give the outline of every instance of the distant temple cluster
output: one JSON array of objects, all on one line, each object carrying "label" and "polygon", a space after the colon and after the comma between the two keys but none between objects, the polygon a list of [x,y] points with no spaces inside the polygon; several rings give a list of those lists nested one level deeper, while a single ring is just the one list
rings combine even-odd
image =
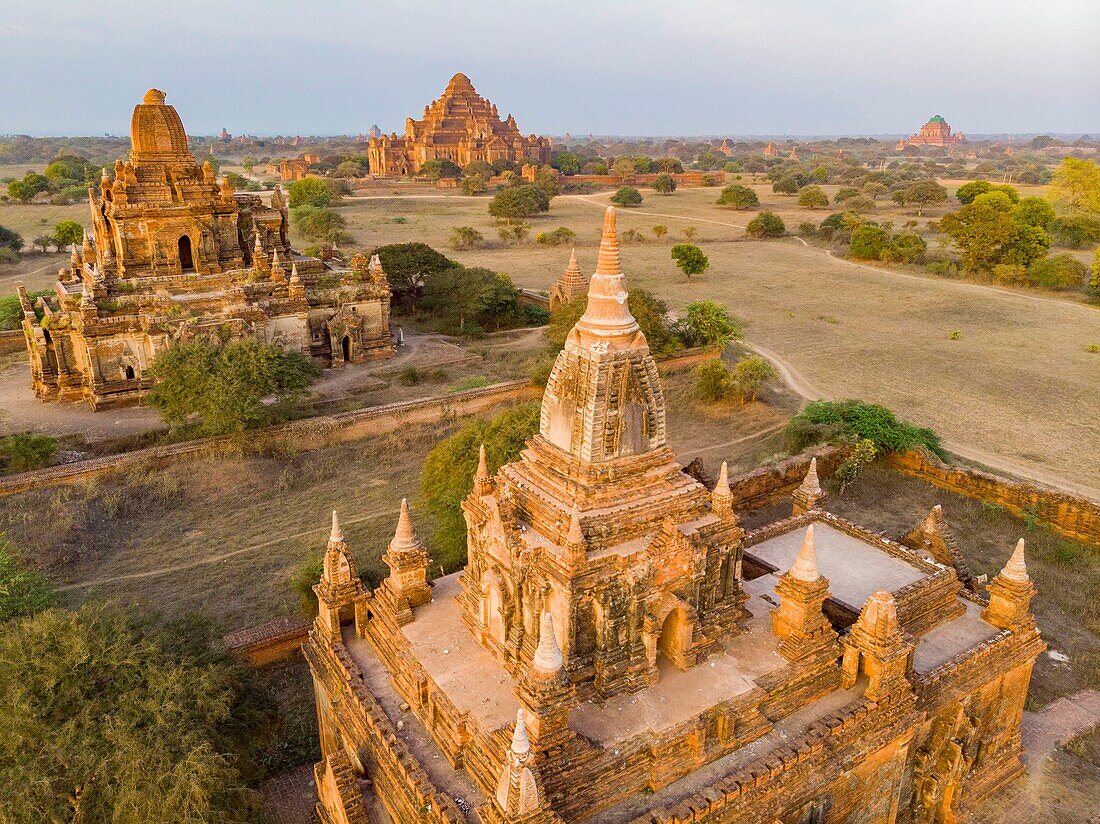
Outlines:
[{"label": "distant temple cluster", "polygon": [[953,146],[965,142],[966,138],[962,133],[952,133],[951,127],[941,115],[935,115],[925,124],[921,127],[918,133],[898,143],[898,148],[902,149],[908,146],[930,146],[944,148]]},{"label": "distant temple cluster", "polygon": [[474,161],[547,164],[550,160],[551,145],[550,138],[522,135],[512,114],[502,121],[495,105],[478,95],[467,76],[459,72],[452,77],[441,97],[424,107],[423,120],[406,119],[404,136],[394,134],[371,137],[368,144],[368,156],[371,172],[376,177],[401,177],[415,175],[428,160],[447,159],[462,167]]},{"label": "distant temple cluster", "polygon": [[53,295],[31,301],[24,287],[19,287],[33,388],[41,399],[84,400],[94,409],[137,402],[150,387],[149,368],[158,353],[175,342],[201,338],[221,341],[248,336],[313,355],[335,365],[394,354],[390,328],[390,288],[378,259],[352,258],[350,269],[294,252],[288,239],[288,207],[278,187],[266,206],[257,194],[235,194],[225,175],[218,181],[210,161],[198,166],[179,116],[160,90],[151,89],[132,113],[130,159],[116,161],[113,180],[105,168],[98,189],[88,188],[92,231],[71,253],[70,266],[60,270]]},{"label": "distant temple cluster", "polygon": [[402,500],[396,531],[382,557],[390,573],[373,591],[363,586],[335,515],[317,593],[319,612],[304,649],[313,677],[323,760],[314,768],[323,822],[399,821],[553,824],[570,821],[684,824],[822,824],[829,821],[923,824],[960,821],[984,799],[1022,772],[1020,724],[1033,663],[1044,648],[1029,607],[1033,593],[1021,541],[1000,573],[985,587],[970,574],[938,507],[896,542],[828,512],[814,460],[791,500],[791,516],[746,533],[737,514],[743,503],[724,466],[712,486],[683,471],[669,445],[665,399],[656,363],[628,305],[613,209],[606,213],[596,272],[586,280],[573,259],[554,289],[559,302],[587,286],[587,308],[568,336],[546,384],[537,432],[516,461],[491,472],[484,447],[463,509],[469,560],[463,571],[428,582],[432,561]]}]

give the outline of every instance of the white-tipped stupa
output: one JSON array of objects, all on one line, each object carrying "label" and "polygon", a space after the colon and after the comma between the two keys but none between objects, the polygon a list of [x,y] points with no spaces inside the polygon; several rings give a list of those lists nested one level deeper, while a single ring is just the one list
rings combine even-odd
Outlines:
[{"label": "white-tipped stupa", "polygon": [[552,674],[558,672],[563,664],[563,657],[555,636],[552,615],[548,612],[544,612],[541,617],[539,642],[533,657],[533,665],[536,670],[545,674]]},{"label": "white-tipped stupa", "polygon": [[820,577],[816,562],[816,555],[814,543],[814,527],[811,523],[807,528],[802,546],[787,574],[797,580],[809,583],[817,581]]},{"label": "white-tipped stupa", "polygon": [[1030,580],[1027,572],[1025,560],[1025,540],[1019,539],[1012,555],[1000,574],[1005,578],[1018,583],[1026,583]]},{"label": "white-tipped stupa", "polygon": [[344,538],[341,527],[339,523],[336,510],[332,510],[332,516],[331,529],[329,539],[329,543],[344,543]]}]

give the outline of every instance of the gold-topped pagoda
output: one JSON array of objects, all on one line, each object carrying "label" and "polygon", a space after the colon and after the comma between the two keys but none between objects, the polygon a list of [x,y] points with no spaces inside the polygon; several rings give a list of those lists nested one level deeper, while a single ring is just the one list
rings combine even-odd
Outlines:
[{"label": "gold-topped pagoda", "polygon": [[452,77],[442,95],[424,108],[423,119],[406,118],[404,135],[391,134],[371,138],[367,147],[371,175],[383,178],[413,176],[430,159],[447,159],[462,167],[474,161],[522,163],[526,161],[542,164],[550,162],[551,144],[549,138],[532,135],[523,136],[511,114],[501,121],[496,105],[478,95],[466,74],[458,73]]}]

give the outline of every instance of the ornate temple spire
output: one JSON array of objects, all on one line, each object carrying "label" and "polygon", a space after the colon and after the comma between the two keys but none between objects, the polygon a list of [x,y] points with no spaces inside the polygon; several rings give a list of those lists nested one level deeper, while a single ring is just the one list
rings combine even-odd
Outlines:
[{"label": "ornate temple spire", "polygon": [[412,608],[427,603],[431,600],[431,592],[427,580],[427,569],[430,562],[430,557],[424,544],[420,540],[411,521],[407,499],[402,497],[397,527],[382,559],[391,570],[383,585],[386,597],[392,600],[393,613],[399,625],[403,626],[413,620]]},{"label": "ornate temple spire", "polygon": [[893,693],[912,689],[906,676],[909,666],[909,657],[913,650],[913,644],[902,631],[893,594],[886,590],[878,590],[870,596],[848,634],[842,641],[844,649],[842,664],[841,687],[846,688],[853,686],[861,673],[868,676],[869,682],[864,694],[868,700],[877,701]]},{"label": "ornate temple spire", "polygon": [[389,287],[389,283],[381,261],[379,255],[376,253],[371,256],[367,269],[371,282],[377,285]]},{"label": "ornate temple spire", "polygon": [[588,286],[588,280],[581,271],[578,264],[574,247],[571,251],[567,267],[565,271],[552,286],[550,292],[550,307],[552,312],[563,304],[570,303],[584,294]]},{"label": "ornate temple spire", "polygon": [[389,550],[396,552],[409,552],[423,549],[423,545],[418,536],[412,523],[406,498],[402,498],[401,502],[398,522],[393,539],[389,542]]},{"label": "ornate temple spire", "polygon": [[983,610],[981,616],[987,622],[1001,629],[1007,629],[1017,633],[1031,631],[1034,627],[1034,618],[1030,611],[1030,602],[1036,591],[1027,571],[1025,557],[1025,541],[1021,538],[1017,543],[1011,556],[1000,573],[990,582],[987,589],[989,598],[988,604]]},{"label": "ornate temple spire", "polygon": [[1017,543],[1013,552],[1009,560],[999,574],[1007,580],[1022,584],[1029,583],[1030,579],[1027,572],[1025,560],[1025,542],[1023,538],[1020,538]]},{"label": "ornate temple spire", "polygon": [[604,222],[596,271],[589,284],[587,308],[575,327],[587,343],[612,343],[615,338],[626,338],[625,345],[630,345],[636,335],[640,334],[640,327],[628,308],[625,280],[621,270],[615,211],[613,207],[608,207],[605,213]]},{"label": "ornate temple spire", "polygon": [[733,496],[728,481],[728,471],[727,462],[722,461],[719,476],[711,495],[712,511],[715,515],[724,516],[729,515],[732,511]]},{"label": "ornate temple spire", "polygon": [[285,279],[285,272],[280,260],[278,247],[276,247],[273,253],[271,264],[271,280],[277,282],[283,282]]},{"label": "ornate temple spire", "polygon": [[220,199],[223,204],[229,204],[233,202],[233,189],[229,179],[228,174],[223,174],[220,183]]},{"label": "ornate temple spire", "polygon": [[524,708],[519,708],[517,714],[512,739],[497,786],[495,800],[506,821],[521,821],[541,822],[546,819],[538,813],[544,812],[538,781],[530,760],[531,745],[527,733]]},{"label": "ornate temple spire", "polygon": [[315,626],[333,640],[339,640],[341,621],[353,601],[365,591],[363,585],[357,574],[355,565],[344,539],[335,510],[333,510],[330,532],[324,555],[320,581],[313,588],[318,600],[318,613]]},{"label": "ornate temple spire", "polygon": [[798,515],[819,508],[821,503],[825,500],[826,494],[821,488],[817,472],[816,457],[812,457],[807,473],[800,485],[793,495],[793,514]]},{"label": "ornate temple spire", "polygon": [[337,511],[334,509],[332,512],[331,527],[329,539],[329,544],[340,544],[344,543],[344,537],[338,519]]},{"label": "ornate temple spire", "polygon": [[514,730],[511,742],[511,752],[520,755],[525,755],[530,752],[530,741],[527,732],[525,720],[525,713],[522,707],[517,710],[517,716]]},{"label": "ornate temple spire", "polygon": [[264,272],[268,271],[269,263],[262,241],[260,232],[256,230],[253,251],[253,268]]},{"label": "ornate temple spire", "polygon": [[532,661],[534,669],[538,674],[549,677],[558,673],[563,665],[563,656],[555,636],[552,615],[548,612],[543,612],[540,621],[540,628],[539,641]]},{"label": "ornate temple spire", "polygon": [[300,300],[305,300],[305,287],[298,273],[296,263],[292,262],[290,277],[288,283],[288,295],[291,299]]},{"label": "ornate temple spire", "polygon": [[816,581],[821,577],[817,567],[814,540],[814,527],[811,523],[807,528],[802,546],[793,564],[787,572],[792,578],[809,583]]},{"label": "ornate temple spire", "polygon": [[475,472],[473,483],[473,490],[475,495],[485,495],[490,493],[492,489],[492,479],[488,470],[486,452],[483,442],[479,448],[479,455],[477,468]]}]

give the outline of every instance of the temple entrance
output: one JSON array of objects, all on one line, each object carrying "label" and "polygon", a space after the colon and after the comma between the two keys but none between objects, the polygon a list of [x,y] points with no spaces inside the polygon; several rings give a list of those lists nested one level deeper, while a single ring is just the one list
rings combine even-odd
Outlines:
[{"label": "temple entrance", "polygon": [[351,356],[351,342],[349,336],[345,335],[341,341],[341,349],[344,363],[350,362]]},{"label": "temple entrance", "polygon": [[194,265],[191,241],[189,237],[185,235],[180,238],[178,242],[178,258],[182,272],[194,271]]},{"label": "temple entrance", "polygon": [[681,668],[684,655],[684,638],[687,627],[686,615],[683,609],[678,607],[671,610],[664,620],[657,645],[658,652],[676,666]]},{"label": "temple entrance", "polygon": [[125,366],[125,379],[131,381],[135,379],[135,369],[131,366]]}]

